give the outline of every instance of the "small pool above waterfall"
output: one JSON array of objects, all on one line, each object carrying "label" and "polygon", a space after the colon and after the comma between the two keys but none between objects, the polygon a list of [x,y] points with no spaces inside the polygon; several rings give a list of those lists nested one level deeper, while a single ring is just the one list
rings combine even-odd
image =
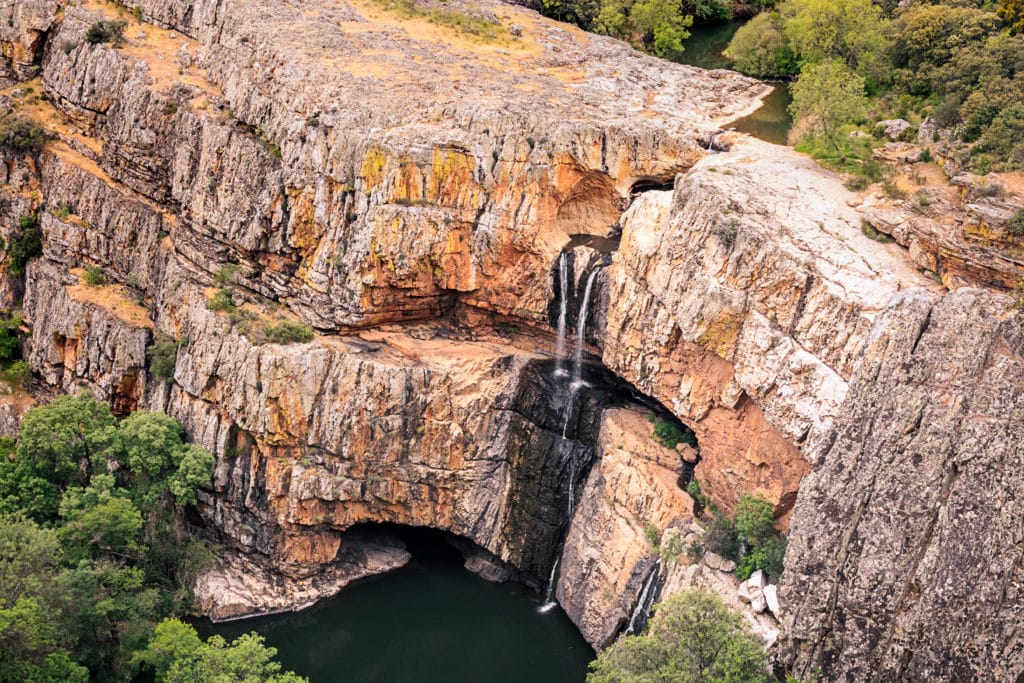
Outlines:
[{"label": "small pool above waterfall", "polygon": [[463,568],[460,553],[429,535],[415,542],[405,539],[414,558],[403,568],[349,585],[339,594],[301,612],[275,615],[221,624],[199,623],[202,636],[218,634],[230,639],[254,630],[266,637],[267,644],[277,648],[284,668],[308,677],[312,683],[445,683],[479,681],[490,683],[581,683],[595,654],[560,608],[539,613],[543,596],[517,583],[492,584]]},{"label": "small pool above waterfall", "polygon": [[[793,122],[788,107],[792,100],[787,82],[769,81],[775,89],[765,98],[761,107],[749,115],[725,125],[725,129],[734,128],[739,131],[775,144],[786,145]],[[690,36],[684,43],[684,51],[678,62],[707,69],[731,69],[731,62],[722,54],[738,29],[745,22],[725,22],[727,23],[698,25],[690,29]]]}]

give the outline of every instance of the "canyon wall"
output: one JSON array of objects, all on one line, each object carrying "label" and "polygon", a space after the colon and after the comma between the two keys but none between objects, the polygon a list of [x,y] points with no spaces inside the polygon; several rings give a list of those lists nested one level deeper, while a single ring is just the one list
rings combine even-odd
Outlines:
[{"label": "canyon wall", "polygon": [[[895,679],[1014,678],[1021,674],[1022,493],[1019,482],[1022,328],[1005,295],[967,287],[949,293],[897,244],[879,244],[862,233],[864,211],[837,178],[791,151],[729,133],[718,138],[722,154],[707,150],[711,132],[756,107],[768,86],[736,75],[665,63],[511,5],[479,3],[502,27],[492,43],[356,1],[140,0],[141,24],[119,5],[91,0],[66,6],[22,0],[2,36],[8,79],[3,105],[39,122],[53,136],[37,154],[6,149],[0,233],[8,244],[23,231],[19,219],[38,210],[44,252],[21,276],[4,263],[0,291],[8,308],[23,294],[33,393],[39,397],[88,388],[122,413],[141,407],[167,411],[218,457],[214,481],[199,503],[203,523],[234,555],[199,592],[205,610],[221,617],[300,606],[343,585],[354,565],[395,566],[401,553],[364,547],[345,534],[354,525],[383,522],[436,527],[468,539],[540,587],[560,561],[555,595],[592,644],[603,646],[623,627],[657,558],[650,536],[693,523],[681,454],[653,441],[647,416],[656,400],[697,434],[697,479],[714,502],[729,510],[743,492],[765,495],[791,530],[782,588],[782,659],[804,677],[857,680],[870,671]],[[553,368],[559,256],[573,235],[607,235],[621,229],[621,243],[595,279],[587,390],[575,397]],[[180,343],[173,378],[153,377],[145,353],[158,334]],[[82,38],[89,25],[120,14],[127,22],[124,45],[90,44]],[[601,258],[581,246],[573,249],[572,327],[582,283]],[[266,329],[303,321],[317,332],[308,343],[266,344]],[[88,285],[83,268],[100,268],[106,283]],[[258,573],[268,596],[239,579]],[[620,379],[602,376],[597,359]]]}]

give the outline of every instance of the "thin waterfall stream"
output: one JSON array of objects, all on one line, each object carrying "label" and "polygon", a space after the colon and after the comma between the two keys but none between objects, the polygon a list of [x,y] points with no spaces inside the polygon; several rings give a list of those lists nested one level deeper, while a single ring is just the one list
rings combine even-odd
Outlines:
[{"label": "thin waterfall stream", "polygon": [[659,558],[655,563],[645,580],[636,605],[631,615],[627,629],[622,633],[626,635],[634,635],[642,631],[648,620],[660,588],[660,567],[661,563]]},{"label": "thin waterfall stream", "polygon": [[565,372],[564,363],[567,320],[568,298],[568,258],[566,253],[562,252],[559,259],[560,303],[560,309],[557,324],[556,353],[556,363],[555,376],[564,376]]},{"label": "thin waterfall stream", "polygon": [[[583,352],[590,305],[594,284],[601,269],[600,264],[590,272],[587,278],[577,317],[576,333],[571,380],[568,384],[561,437],[566,440],[570,439],[569,432],[579,391],[589,385],[583,379]],[[562,252],[559,259],[559,280],[560,304],[557,329],[555,377],[563,377],[567,374],[564,367],[567,330],[568,288],[568,266],[566,253]],[[557,553],[546,587],[544,602],[540,608],[541,613],[548,611],[556,605],[555,594],[561,553]],[[577,471],[576,455],[572,453],[569,457],[569,474],[567,488],[567,520],[571,524],[575,508],[575,487]]]}]

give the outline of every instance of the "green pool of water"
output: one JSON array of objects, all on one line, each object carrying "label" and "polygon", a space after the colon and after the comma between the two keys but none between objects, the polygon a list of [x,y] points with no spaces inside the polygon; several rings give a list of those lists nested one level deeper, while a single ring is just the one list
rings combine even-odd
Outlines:
[{"label": "green pool of water", "polygon": [[560,608],[539,614],[540,597],[518,583],[492,584],[463,569],[458,559],[445,554],[414,553],[414,559],[404,568],[350,585],[337,595],[299,613],[276,615],[215,625],[205,622],[197,625],[204,636],[216,633],[230,639],[254,629],[266,637],[268,644],[278,648],[280,660],[286,668],[309,677],[312,683],[344,682],[349,683],[578,683],[584,680],[587,666],[595,655]]},{"label": "green pool of water", "polygon": [[[785,145],[793,122],[787,108],[792,100],[787,83],[773,82],[774,91],[766,97],[761,108],[749,115],[724,126],[726,128],[734,127],[739,131],[775,144]],[[721,54],[743,22],[731,22],[729,23],[697,26],[690,29],[692,35],[684,43],[685,50],[679,62],[707,69],[719,69],[730,68],[730,62]]]}]

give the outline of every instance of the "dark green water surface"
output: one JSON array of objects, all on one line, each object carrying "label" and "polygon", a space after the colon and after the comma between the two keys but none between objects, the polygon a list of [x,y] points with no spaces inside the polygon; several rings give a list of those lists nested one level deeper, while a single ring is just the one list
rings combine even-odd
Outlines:
[{"label": "dark green water surface", "polygon": [[438,551],[424,554],[414,550],[414,559],[404,568],[350,585],[339,594],[303,611],[215,625],[204,622],[197,625],[202,635],[220,634],[229,640],[254,629],[266,637],[268,644],[277,648],[284,667],[309,677],[312,683],[344,682],[349,683],[577,683],[584,680],[587,666],[595,655],[560,608],[539,614],[540,599],[533,591],[514,583],[492,584],[463,569],[459,559]]},{"label": "dark green water surface", "polygon": [[[733,127],[742,132],[775,144],[786,145],[788,134],[793,122],[787,108],[792,100],[787,83],[771,82],[775,89],[764,101],[762,107],[750,115],[726,125],[725,128]],[[707,69],[721,69],[730,68],[730,63],[721,53],[727,46],[742,22],[695,26],[690,29],[691,35],[684,43],[685,50],[679,62]]]}]

